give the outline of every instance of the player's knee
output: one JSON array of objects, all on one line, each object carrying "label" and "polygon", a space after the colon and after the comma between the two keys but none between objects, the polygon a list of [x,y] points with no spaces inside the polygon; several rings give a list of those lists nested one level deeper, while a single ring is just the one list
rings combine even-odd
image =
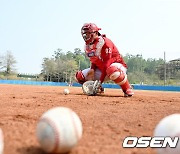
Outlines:
[{"label": "player's knee", "polygon": [[81,70],[80,69],[77,73],[76,71],[75,79],[78,83],[82,84],[86,81],[84,76]]},{"label": "player's knee", "polygon": [[114,80],[113,81],[117,79],[120,75],[120,72],[117,67],[113,66],[109,66],[106,71],[107,75],[110,79],[110,80]]},{"label": "player's knee", "polygon": [[125,81],[126,83],[127,77],[127,76],[122,70],[117,68],[118,67],[113,66],[109,66],[106,71],[107,75],[110,79],[111,80],[120,85],[124,83]]}]

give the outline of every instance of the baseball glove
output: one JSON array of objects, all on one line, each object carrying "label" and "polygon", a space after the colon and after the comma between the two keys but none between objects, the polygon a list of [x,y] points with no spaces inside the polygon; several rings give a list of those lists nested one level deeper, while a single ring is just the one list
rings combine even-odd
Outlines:
[{"label": "baseball glove", "polygon": [[83,89],[83,93],[89,96],[95,96],[99,91],[100,86],[101,88],[101,82],[97,80],[95,81],[87,81],[83,84],[82,89]]}]

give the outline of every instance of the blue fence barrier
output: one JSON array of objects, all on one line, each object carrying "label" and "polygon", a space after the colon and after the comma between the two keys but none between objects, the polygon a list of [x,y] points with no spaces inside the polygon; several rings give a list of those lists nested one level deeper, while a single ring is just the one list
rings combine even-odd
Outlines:
[{"label": "blue fence barrier", "polygon": [[[68,83],[64,82],[51,82],[39,81],[35,81],[19,80],[0,80],[0,84],[15,84],[32,85],[38,85],[55,86],[68,86]],[[163,86],[147,85],[138,85],[134,84],[133,87],[136,90],[150,90],[167,91],[175,91],[180,92],[180,86]],[[115,84],[103,84],[103,87],[106,88],[110,88],[119,89],[119,86]],[[72,86],[79,87],[83,86],[82,85],[78,83],[73,83]]]},{"label": "blue fence barrier", "polygon": [[31,85],[40,85],[55,86],[68,86],[68,83],[62,82],[50,82],[38,81],[34,81],[20,80],[0,80],[0,84],[16,84]]},{"label": "blue fence barrier", "polygon": [[145,90],[152,90],[167,91],[179,91],[180,93],[180,86],[161,86],[147,85],[133,85],[134,89]]}]

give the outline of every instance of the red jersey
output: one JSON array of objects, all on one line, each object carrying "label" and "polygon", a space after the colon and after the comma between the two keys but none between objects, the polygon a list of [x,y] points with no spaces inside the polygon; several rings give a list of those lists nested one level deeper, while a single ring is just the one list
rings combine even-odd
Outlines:
[{"label": "red jersey", "polygon": [[116,63],[121,63],[123,66],[127,68],[127,66],[117,48],[112,41],[104,36],[99,36],[95,41],[93,44],[86,44],[85,46],[85,50],[86,54],[89,58],[91,62],[91,68],[94,69],[98,68],[100,69],[102,73],[101,76],[100,81],[103,82],[106,75],[106,69],[113,63],[118,62]]}]

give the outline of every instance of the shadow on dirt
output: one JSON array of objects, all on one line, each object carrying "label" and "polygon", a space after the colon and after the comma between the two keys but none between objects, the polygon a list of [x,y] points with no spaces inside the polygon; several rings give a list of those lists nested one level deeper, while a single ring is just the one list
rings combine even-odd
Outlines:
[{"label": "shadow on dirt", "polygon": [[31,146],[27,147],[23,147],[16,150],[21,154],[47,154],[39,147],[34,146]]},{"label": "shadow on dirt", "polygon": [[123,97],[124,99],[124,96],[122,95],[113,95],[115,96],[111,95],[101,94],[103,95],[98,95],[96,96],[105,97]]},{"label": "shadow on dirt", "polygon": [[97,96],[102,97],[120,97],[124,98],[124,96],[122,95],[112,95],[102,94],[98,94],[95,96],[88,96],[84,94],[76,94],[74,95],[78,95],[90,97],[99,97]]},{"label": "shadow on dirt", "polygon": [[[30,147],[24,147],[17,149],[18,153],[23,154],[47,154],[47,153],[43,151],[40,147],[32,146],[28,146]],[[66,153],[64,154],[70,154],[68,153],[70,152]]]}]

